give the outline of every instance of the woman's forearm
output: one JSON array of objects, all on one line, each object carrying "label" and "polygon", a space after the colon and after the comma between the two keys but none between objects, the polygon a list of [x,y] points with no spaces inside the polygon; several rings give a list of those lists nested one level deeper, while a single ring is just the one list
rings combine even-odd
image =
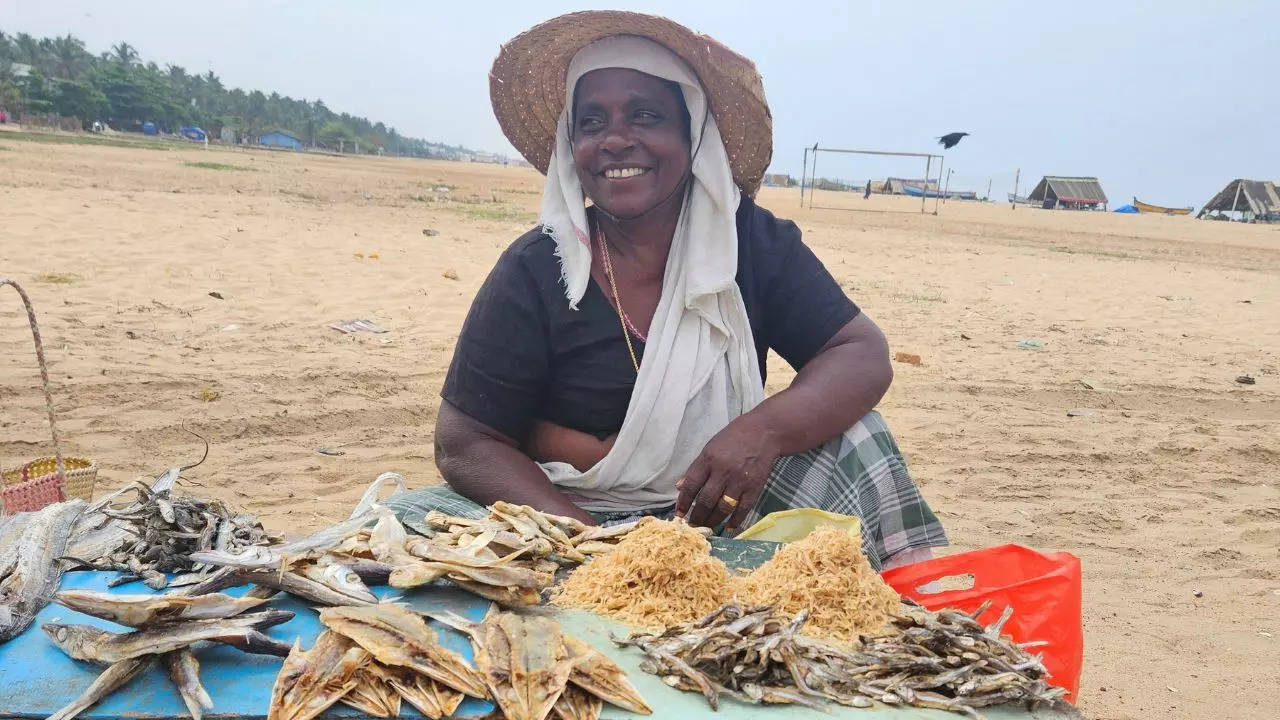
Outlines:
[{"label": "woman's forearm", "polygon": [[436,463],[445,479],[453,489],[480,504],[488,505],[498,500],[527,505],[546,512],[573,517],[590,524],[596,523],[590,513],[579,508],[553,484],[531,458],[516,447],[513,441],[477,422],[444,401],[437,421],[436,442]]}]

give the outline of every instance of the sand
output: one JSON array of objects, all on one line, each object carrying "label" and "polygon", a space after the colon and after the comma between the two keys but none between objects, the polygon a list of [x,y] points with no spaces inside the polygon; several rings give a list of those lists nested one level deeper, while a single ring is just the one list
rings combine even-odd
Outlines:
[{"label": "sand", "polygon": [[[1280,665],[1280,566],[1280,228],[1161,217],[1041,211],[998,204],[946,203],[938,215],[800,209],[796,190],[765,189],[760,202],[801,224],[806,239],[859,304],[885,329],[894,350],[922,355],[923,365],[896,364],[896,382],[881,407],[958,551],[1010,542],[1076,553],[1083,559],[1087,651],[1081,709],[1095,718],[1272,717]],[[274,529],[291,533],[345,517],[367,483],[384,470],[401,470],[415,488],[439,482],[431,451],[438,393],[469,301],[500,251],[534,220],[541,180],[529,169],[383,158],[328,157],[268,151],[124,148],[16,141],[0,133],[0,274],[20,278],[34,299],[43,327],[67,449],[99,460],[103,489],[198,458],[203,446],[182,424],[211,438],[210,460],[188,473],[188,487],[258,513]],[[14,293],[0,288],[0,460],[9,463],[48,452],[48,439],[25,320]],[[918,210],[918,199],[827,195],[819,201],[885,211]],[[387,334],[342,335],[326,325],[362,317],[384,326]],[[792,373],[773,357],[769,387],[784,387]],[[250,170],[194,168],[197,161],[236,165]],[[1018,349],[1024,338],[1042,342],[1040,350]]]}]

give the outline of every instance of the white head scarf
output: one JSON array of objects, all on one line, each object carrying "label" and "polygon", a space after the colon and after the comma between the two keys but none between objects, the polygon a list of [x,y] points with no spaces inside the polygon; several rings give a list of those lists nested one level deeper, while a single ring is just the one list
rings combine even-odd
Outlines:
[{"label": "white head scarf", "polygon": [[578,52],[568,66],[565,108],[559,119],[541,206],[541,223],[555,241],[567,303],[576,310],[590,282],[592,246],[585,209],[585,196],[577,175],[569,139],[574,89],[582,75],[601,68],[629,68],[679,84],[691,119],[692,182],[673,237],[663,281],[662,295],[649,330],[644,356],[623,425],[608,457],[584,473],[562,462],[541,465],[553,482],[567,490],[579,505],[594,512],[651,509],[673,504],[677,493],[673,486],[715,433],[763,400],[763,388],[750,327],[736,279],[738,250],[736,214],[740,196],[716,121],[710,113],[705,91],[688,65],[663,45],[639,36],[613,36],[597,41]]}]

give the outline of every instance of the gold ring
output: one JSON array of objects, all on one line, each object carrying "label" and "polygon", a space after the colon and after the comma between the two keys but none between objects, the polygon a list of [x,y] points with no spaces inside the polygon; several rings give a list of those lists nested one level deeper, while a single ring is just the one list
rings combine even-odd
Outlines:
[{"label": "gold ring", "polygon": [[736,508],[740,501],[727,495],[723,495],[721,499],[722,502],[732,508]]}]

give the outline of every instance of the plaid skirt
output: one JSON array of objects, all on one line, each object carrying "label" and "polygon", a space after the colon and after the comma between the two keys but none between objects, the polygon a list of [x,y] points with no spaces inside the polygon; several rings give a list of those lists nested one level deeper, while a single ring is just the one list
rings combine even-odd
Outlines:
[{"label": "plaid skirt", "polygon": [[[742,525],[745,529],[770,512],[799,508],[814,508],[834,513],[858,516],[861,522],[863,552],[878,571],[890,557],[906,551],[947,545],[946,532],[910,477],[904,459],[885,421],[874,410],[844,433],[807,452],[777,459],[760,500]],[[397,494],[384,503],[410,528],[429,534],[422,521],[426,513],[435,510],[454,516],[480,518],[488,513],[483,507],[444,485]],[[628,521],[644,515],[670,517],[673,507],[636,512],[594,513],[598,522],[605,525]]]}]

